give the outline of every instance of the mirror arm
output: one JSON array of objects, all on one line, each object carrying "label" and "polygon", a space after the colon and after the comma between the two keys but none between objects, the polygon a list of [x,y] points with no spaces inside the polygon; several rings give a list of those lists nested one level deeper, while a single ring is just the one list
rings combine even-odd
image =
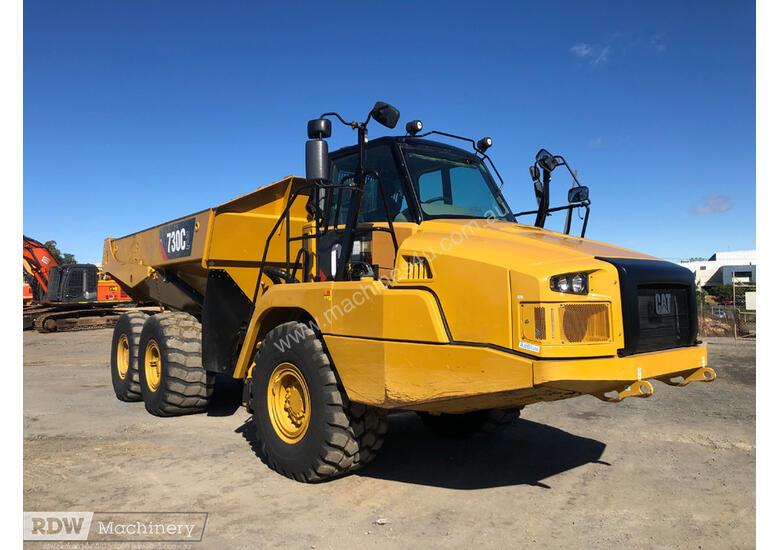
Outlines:
[{"label": "mirror arm", "polygon": [[587,227],[590,211],[590,204],[589,200],[587,205],[585,205],[586,211],[585,217],[584,217],[582,229],[580,238],[584,238]]},{"label": "mirror arm", "polygon": [[538,212],[538,210],[533,210],[535,211],[530,211],[513,213],[513,216],[517,217],[525,215],[537,214]]},{"label": "mirror arm", "polygon": [[564,165],[567,169],[573,178],[573,179],[577,184],[577,186],[581,186],[581,185],[578,179],[566,161],[562,156],[555,156],[556,161],[559,161],[559,165]]},{"label": "mirror arm", "polygon": [[551,173],[547,170],[543,168],[542,175],[542,182],[543,186],[542,193],[542,198],[534,225],[543,229],[548,213],[549,215],[549,190],[551,178]]},{"label": "mirror arm", "polygon": [[374,111],[373,112],[373,108],[368,114],[365,121],[361,124],[365,127],[369,122]]},{"label": "mirror arm", "polygon": [[[547,211],[549,213],[557,212],[562,210],[578,208],[582,207],[586,207],[586,208],[590,206],[590,200],[586,201],[583,201],[579,203],[574,203],[567,205],[557,207],[553,208],[548,208]],[[539,210],[534,210],[532,211],[527,211],[523,212],[513,213],[514,216],[520,216],[524,215],[537,214]]]},{"label": "mirror arm", "polygon": [[320,118],[324,118],[328,116],[334,116],[344,125],[352,127],[353,129],[356,128],[358,123],[354,122],[355,121],[349,122],[345,121],[338,113],[334,112],[328,112],[320,115]]}]

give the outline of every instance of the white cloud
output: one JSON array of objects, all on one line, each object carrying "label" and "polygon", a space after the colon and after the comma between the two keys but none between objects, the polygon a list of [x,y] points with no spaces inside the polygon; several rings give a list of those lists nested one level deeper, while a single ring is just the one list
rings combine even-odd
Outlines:
[{"label": "white cloud", "polygon": [[612,50],[610,46],[605,46],[607,47],[602,48],[598,54],[592,61],[593,64],[600,64],[607,61],[608,56],[610,55]]},{"label": "white cloud", "polygon": [[592,47],[585,43],[581,43],[575,45],[571,47],[571,51],[575,54],[580,57],[584,57],[589,56],[592,52]]},{"label": "white cloud", "polygon": [[659,34],[656,34],[651,37],[651,43],[653,47],[657,52],[661,53],[666,50],[666,46],[663,42],[663,35]]},{"label": "white cloud", "polygon": [[730,197],[723,195],[717,194],[704,197],[702,200],[702,205],[692,210],[693,213],[697,215],[719,213],[725,212],[731,210],[733,207],[733,202]]},{"label": "white cloud", "polygon": [[587,58],[591,64],[596,65],[606,62],[612,51],[611,47],[609,45],[602,47],[584,43],[574,44],[569,50],[577,56],[583,58]]}]

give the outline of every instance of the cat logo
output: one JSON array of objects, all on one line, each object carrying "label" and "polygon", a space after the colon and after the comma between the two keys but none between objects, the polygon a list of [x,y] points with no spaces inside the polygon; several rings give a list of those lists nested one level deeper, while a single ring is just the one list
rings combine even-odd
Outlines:
[{"label": "cat logo", "polygon": [[655,311],[657,315],[667,315],[671,313],[671,293],[655,293]]}]

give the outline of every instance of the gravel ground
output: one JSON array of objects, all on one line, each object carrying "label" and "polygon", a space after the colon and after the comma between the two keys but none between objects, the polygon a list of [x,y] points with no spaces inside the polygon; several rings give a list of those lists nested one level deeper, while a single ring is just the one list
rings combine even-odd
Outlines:
[{"label": "gravel ground", "polygon": [[[628,548],[751,548],[755,546],[755,343],[709,338],[709,363],[718,373],[717,381],[674,388],[656,382],[654,397],[607,404],[589,396],[527,407],[516,426],[489,438],[449,440],[428,433],[413,412],[393,413],[385,446],[376,461],[355,475],[316,485],[299,484],[272,472],[253,453],[253,427],[240,403],[240,387],[221,379],[208,414],[176,418],[157,418],[148,414],[141,403],[121,403],[113,395],[108,367],[111,329],[59,334],[24,333],[24,509],[91,511],[203,511],[209,514],[202,543],[170,545],[165,548],[430,548],[471,547],[504,548],[533,543],[542,548],[613,546]],[[111,549],[131,546],[111,542]],[[29,543],[30,548],[43,548],[43,543]]]}]

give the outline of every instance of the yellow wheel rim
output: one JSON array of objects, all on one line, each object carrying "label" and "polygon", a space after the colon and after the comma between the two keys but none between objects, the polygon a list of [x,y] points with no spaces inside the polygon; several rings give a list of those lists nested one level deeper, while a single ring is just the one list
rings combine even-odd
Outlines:
[{"label": "yellow wheel rim", "polygon": [[161,373],[161,356],[159,347],[156,341],[152,339],[150,339],[146,347],[144,359],[144,363],[146,382],[147,386],[152,392],[156,392],[160,385]]},{"label": "yellow wheel rim", "polygon": [[130,348],[128,339],[126,334],[121,334],[117,345],[116,356],[116,364],[119,377],[123,380],[126,378],[129,367],[130,359]]},{"label": "yellow wheel rim", "polygon": [[273,427],[279,437],[288,444],[294,444],[301,440],[306,433],[310,423],[311,413],[311,405],[308,387],[300,370],[293,364],[286,362],[278,365],[271,374],[268,385],[267,396],[267,403],[270,420]]}]

